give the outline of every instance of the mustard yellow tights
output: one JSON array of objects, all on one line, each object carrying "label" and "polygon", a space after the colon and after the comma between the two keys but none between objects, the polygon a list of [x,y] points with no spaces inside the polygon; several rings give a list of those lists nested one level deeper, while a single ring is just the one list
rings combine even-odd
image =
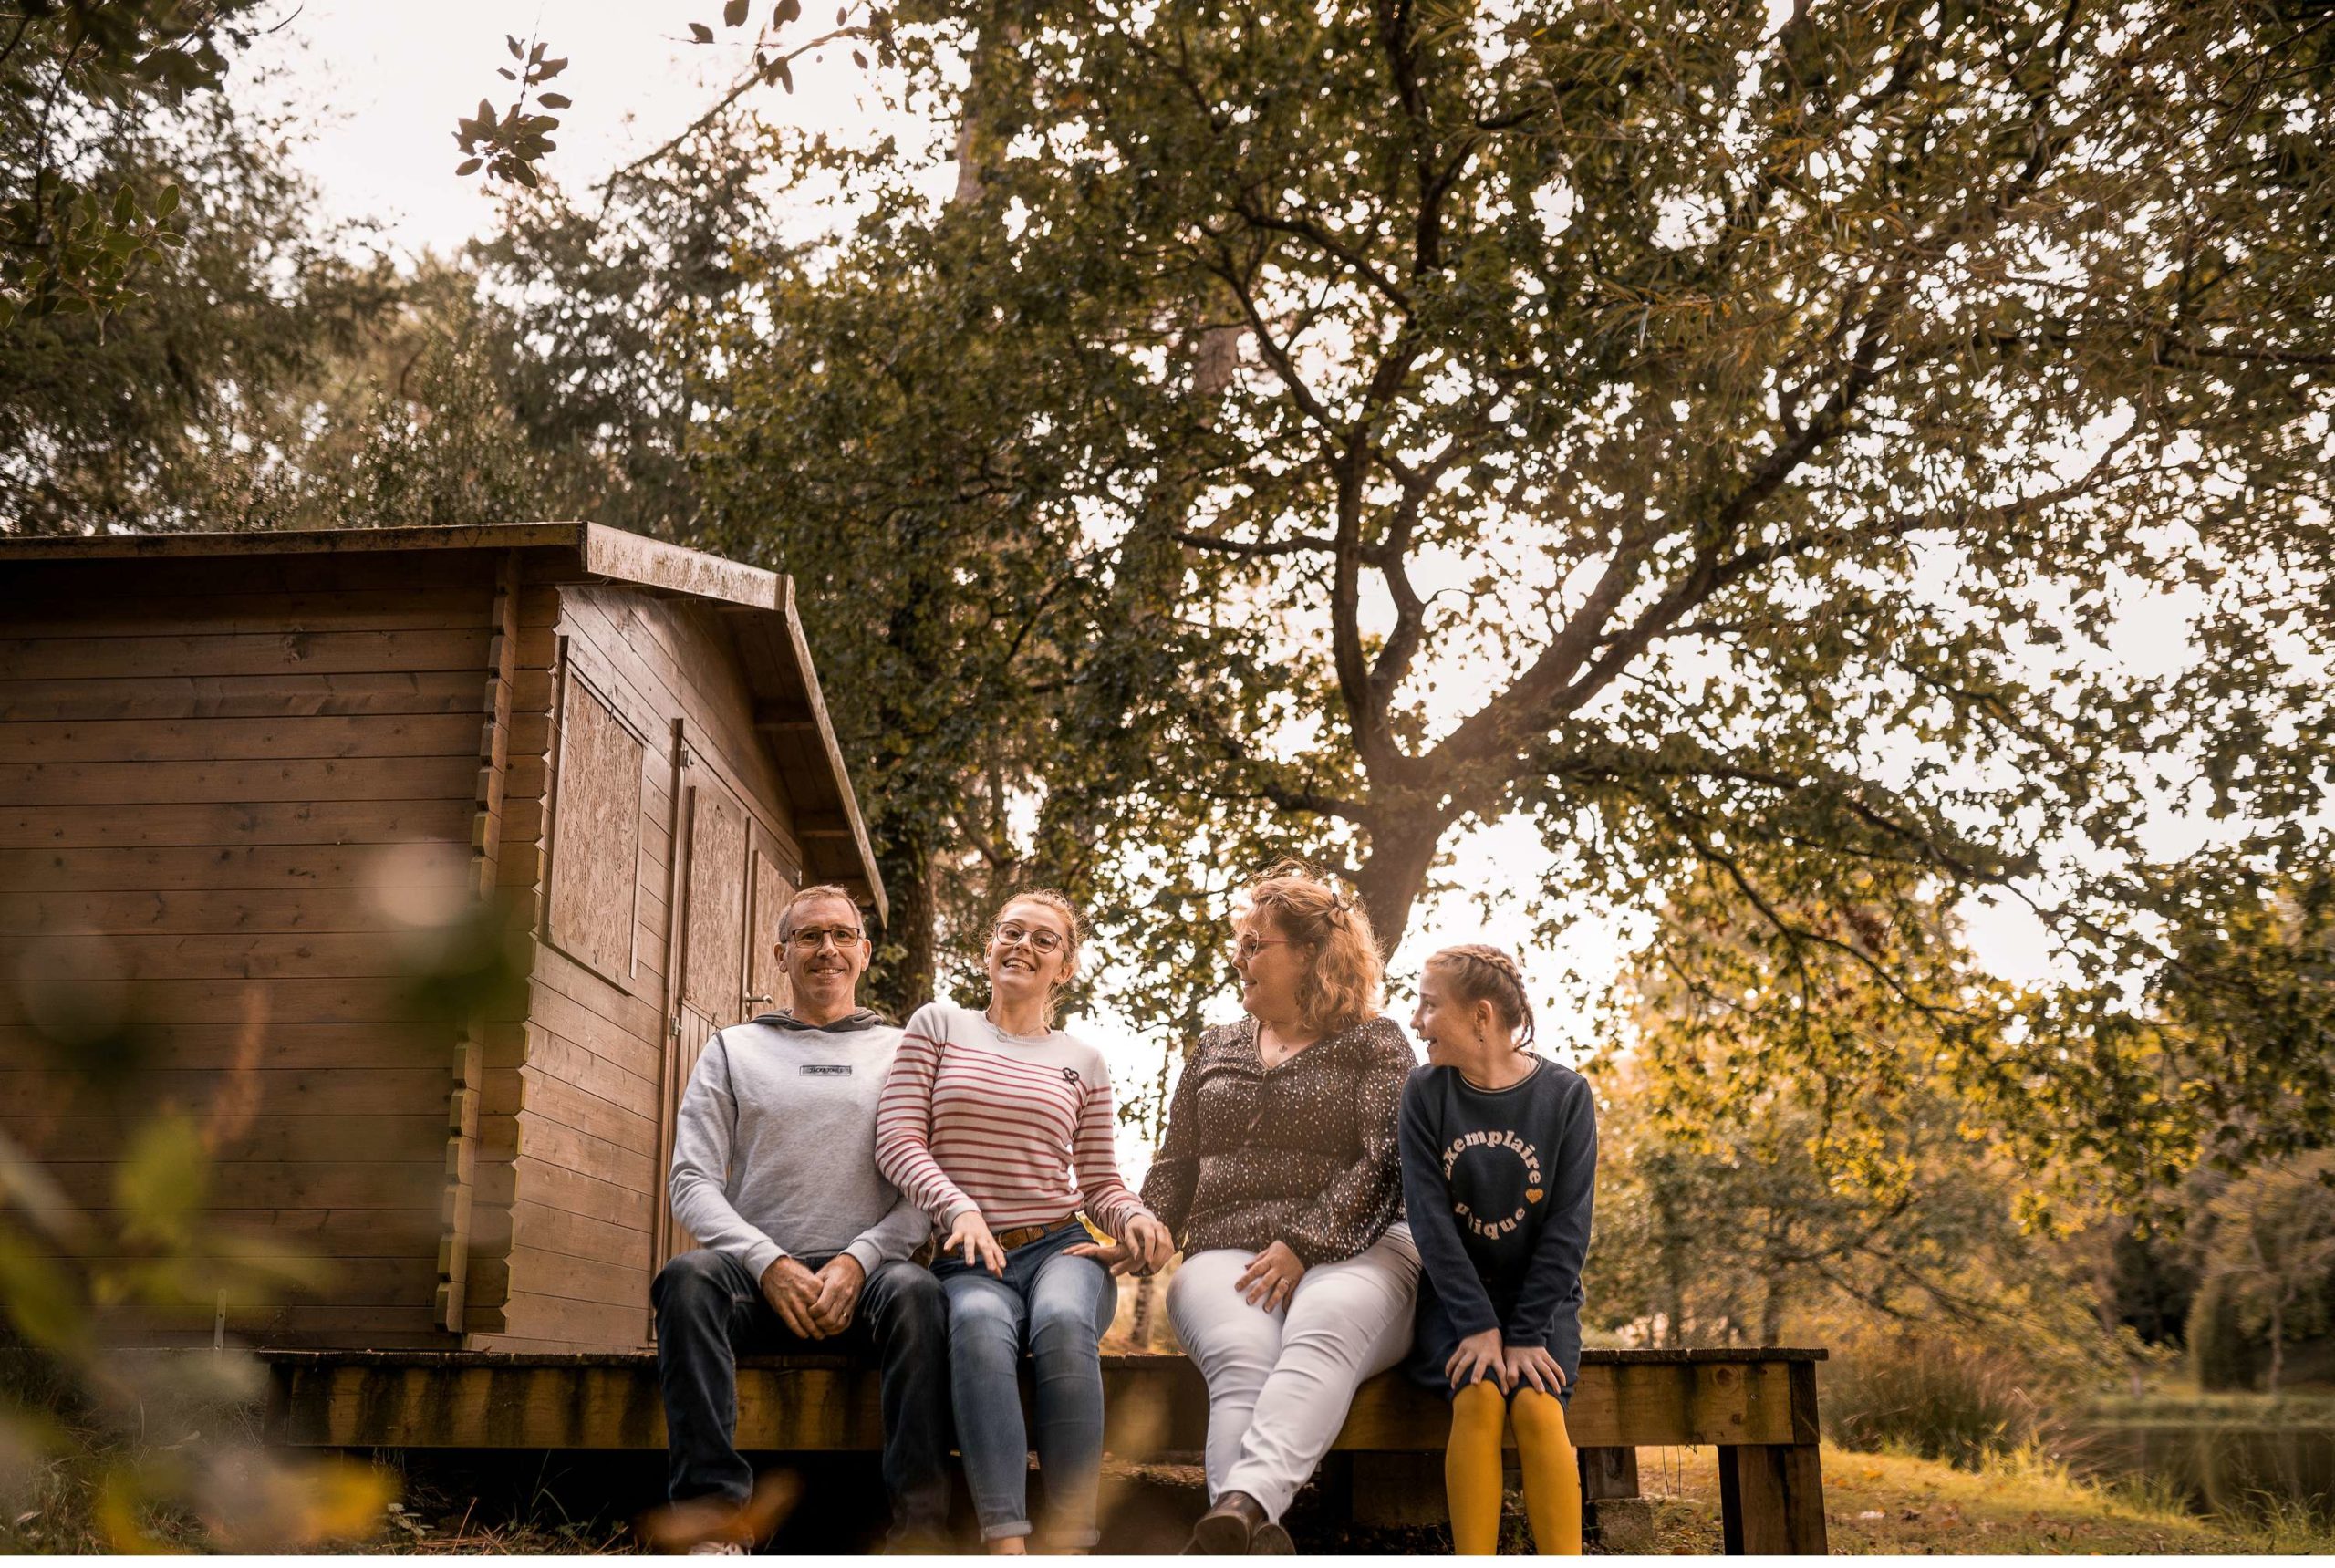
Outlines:
[{"label": "mustard yellow tights", "polygon": [[1582,1554],[1583,1511],[1578,1468],[1560,1401],[1530,1386],[1518,1390],[1511,1406],[1496,1385],[1485,1380],[1460,1391],[1454,1398],[1446,1464],[1447,1488],[1455,1552],[1463,1555],[1490,1555],[1497,1550],[1503,1477],[1501,1441],[1504,1426],[1512,1418],[1516,1434],[1527,1514],[1538,1554],[1575,1555]]}]

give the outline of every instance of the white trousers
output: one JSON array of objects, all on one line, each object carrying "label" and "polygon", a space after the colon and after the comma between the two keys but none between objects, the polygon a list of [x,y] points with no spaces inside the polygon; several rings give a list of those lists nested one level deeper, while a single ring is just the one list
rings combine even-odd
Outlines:
[{"label": "white trousers", "polygon": [[1410,1346],[1419,1264],[1407,1223],[1398,1222],[1371,1247],[1354,1257],[1306,1270],[1284,1308],[1271,1312],[1247,1303],[1234,1283],[1256,1254],[1247,1250],[1214,1249],[1186,1259],[1171,1282],[1167,1304],[1177,1336],[1204,1374],[1210,1399],[1205,1464],[1210,1503],[1228,1491],[1244,1491],[1276,1521],[1334,1442],[1360,1382],[1399,1363]]}]

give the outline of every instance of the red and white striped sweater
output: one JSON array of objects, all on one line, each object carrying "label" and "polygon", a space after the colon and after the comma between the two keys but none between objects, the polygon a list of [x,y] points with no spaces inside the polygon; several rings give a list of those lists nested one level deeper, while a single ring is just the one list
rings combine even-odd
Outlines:
[{"label": "red and white striped sweater", "polygon": [[1003,1034],[980,1012],[937,1002],[919,1009],[909,1020],[878,1103],[874,1156],[883,1176],[933,1218],[937,1234],[945,1235],[960,1213],[976,1207],[992,1230],[1057,1221],[1083,1208],[1095,1225],[1117,1236],[1131,1218],[1149,1212],[1124,1182],[1116,1167],[1113,1098],[1108,1069],[1098,1049],[1060,1030],[1040,1038]]}]

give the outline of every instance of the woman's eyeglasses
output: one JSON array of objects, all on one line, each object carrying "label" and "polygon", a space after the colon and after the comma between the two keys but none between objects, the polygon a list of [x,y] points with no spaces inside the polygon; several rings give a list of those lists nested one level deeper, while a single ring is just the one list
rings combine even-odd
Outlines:
[{"label": "woman's eyeglasses", "polygon": [[1245,934],[1233,944],[1232,950],[1236,961],[1245,962],[1252,959],[1267,946],[1289,944],[1292,939],[1261,938]]},{"label": "woman's eyeglasses", "polygon": [[1057,932],[1043,928],[1030,928],[1015,922],[1003,922],[993,929],[993,938],[998,943],[1009,947],[1026,940],[1034,951],[1041,955],[1050,955],[1064,948],[1064,939]]}]

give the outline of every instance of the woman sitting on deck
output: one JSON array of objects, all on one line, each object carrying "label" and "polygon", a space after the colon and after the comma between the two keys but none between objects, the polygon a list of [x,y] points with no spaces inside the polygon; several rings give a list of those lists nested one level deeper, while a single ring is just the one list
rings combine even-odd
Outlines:
[{"label": "woman sitting on deck", "polygon": [[1402,1085],[1417,1060],[1398,1024],[1379,1014],[1383,967],[1365,911],[1309,870],[1281,867],[1251,887],[1233,951],[1247,1022],[1204,1032],[1185,1064],[1144,1193],[1188,1254],[1168,1293],[1176,1334],[1206,1376],[1210,1403],[1205,1457],[1210,1508],[1195,1527],[1193,1546],[1207,1553],[1289,1552],[1294,1548],[1278,1519],[1338,1435],[1359,1384],[1400,1361],[1409,1343],[1417,1259],[1401,1213],[1396,1123]]},{"label": "woman sitting on deck", "polygon": [[1423,1267],[1412,1375],[1453,1400],[1445,1471],[1455,1552],[1466,1555],[1495,1552],[1502,1502],[1502,1428],[1513,1420],[1533,1542],[1540,1554],[1581,1554],[1583,1518],[1579,1475],[1564,1415],[1581,1360],[1581,1273],[1590,1237],[1596,1153],[1593,1096],[1579,1074],[1531,1053],[1532,1012],[1516,963],[1499,950],[1474,944],[1444,949],[1427,961],[1413,1026],[1427,1048],[1427,1064],[1412,1074],[1402,1100],[1402,1161],[1406,1206]]},{"label": "woman sitting on deck", "polygon": [[877,1162],[883,1174],[931,1216],[943,1241],[931,1270],[948,1297],[952,1398],[959,1445],[984,1542],[992,1552],[1021,1554],[1033,1531],[1026,1500],[1028,1448],[1017,1374],[1025,1347],[1034,1361],[1035,1443],[1050,1503],[1045,1540],[1059,1550],[1083,1552],[1095,1547],[1104,1414],[1099,1342],[1116,1311],[1116,1293],[1079,1213],[1121,1240],[1111,1254],[1157,1269],[1171,1253],[1168,1231],[1126,1186],[1116,1168],[1112,1090],[1106,1064],[1096,1047],[1052,1026],[1053,994],[1076,975],[1081,948],[1076,911],[1061,895],[1043,890],[1018,894],[1000,911],[986,957],[992,998],[984,1012],[934,1002],[911,1016],[877,1108]]}]

